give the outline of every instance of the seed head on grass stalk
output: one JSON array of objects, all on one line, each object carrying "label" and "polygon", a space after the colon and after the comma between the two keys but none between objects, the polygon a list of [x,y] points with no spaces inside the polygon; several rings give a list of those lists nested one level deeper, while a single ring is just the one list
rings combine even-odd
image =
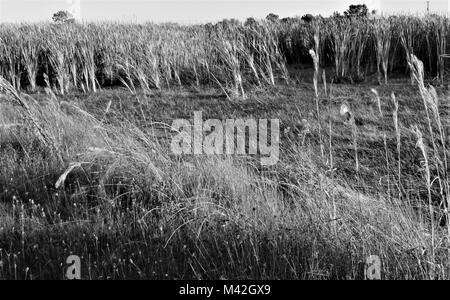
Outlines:
[{"label": "seed head on grass stalk", "polygon": [[416,134],[417,142],[416,146],[421,150],[424,161],[424,166],[426,183],[427,187],[429,211],[431,223],[431,232],[432,236],[431,245],[431,261],[430,278],[434,280],[435,272],[435,222],[434,209],[432,201],[431,186],[432,185],[431,178],[430,165],[429,163],[427,149],[424,143],[422,133],[417,126],[414,126],[412,130]]},{"label": "seed head on grass stalk", "polygon": [[357,135],[357,127],[356,125],[354,116],[349,104],[346,101],[341,104],[340,109],[340,115],[344,120],[344,124],[345,124],[351,127],[352,131],[353,144],[355,155],[355,160],[356,170],[358,174],[360,169],[360,168],[358,152]]},{"label": "seed head on grass stalk", "polygon": [[[427,89],[424,84],[424,77],[423,64],[416,56],[412,55],[410,68],[413,70],[413,75],[418,84],[423,103],[425,110],[431,144],[432,144],[434,163],[437,169],[438,173],[437,179],[441,189],[441,191],[445,190],[449,191],[448,176],[448,164],[446,143],[446,139],[440,116],[439,107],[439,98],[436,91],[432,86]],[[434,133],[432,121],[429,110],[431,110],[438,128],[441,143],[436,142],[439,138],[436,137]],[[448,200],[442,191],[441,193],[442,201],[444,205],[448,202]],[[441,158],[440,153],[444,153]],[[440,143],[441,147],[438,147]]]},{"label": "seed head on grass stalk", "polygon": [[319,72],[319,57],[317,53],[312,49],[311,48],[310,53],[310,54],[313,60],[315,70],[313,80],[315,92],[316,111],[319,130],[319,140],[321,152],[321,157],[324,158],[324,146],[322,134],[322,129],[320,117],[319,98],[318,86]]},{"label": "seed head on grass stalk", "polygon": [[377,90],[373,89],[371,89],[371,91],[374,95],[377,102],[377,104],[380,116],[382,119],[383,115],[381,105],[381,100]]},{"label": "seed head on grass stalk", "polygon": [[[386,170],[387,174],[386,173],[387,179],[387,190],[389,199],[391,199],[391,192],[390,187],[391,189],[390,178],[390,172],[389,153],[387,145],[387,139],[386,134],[387,133],[383,132],[383,141],[385,153],[386,166]],[[381,104],[381,100],[377,90],[375,89],[371,89],[371,91],[375,96],[381,120],[382,118],[383,120],[383,114]],[[398,119],[397,112],[394,112],[395,115],[394,120],[394,124],[396,124]],[[398,106],[397,104],[397,108],[398,110]],[[395,126],[396,128],[399,126]]]},{"label": "seed head on grass stalk", "polygon": [[401,189],[402,185],[401,180],[401,133],[399,125],[398,114],[399,106],[398,101],[394,93],[391,93],[391,100],[394,106],[393,116],[393,120],[396,134],[397,158],[398,164],[397,162],[398,170],[398,198],[401,199]]},{"label": "seed head on grass stalk", "polygon": [[[446,144],[447,143],[439,110],[439,98],[436,91],[432,86],[427,89],[424,84],[423,77],[423,64],[414,54],[411,59],[411,64],[410,68],[413,70],[413,74],[418,84],[423,103],[425,110],[429,134],[429,139],[432,145],[434,165],[437,171],[437,177],[436,179],[440,188],[441,203],[446,209],[445,214],[447,218],[447,223],[448,239],[450,242],[450,215],[449,211],[450,203],[450,191],[448,169],[448,156]],[[434,133],[432,121],[429,110],[431,110],[438,128],[439,134],[439,138],[436,137]],[[448,253],[449,267],[450,265],[450,248]],[[428,159],[425,163],[429,164]],[[441,142],[437,142],[440,138]]]},{"label": "seed head on grass stalk", "polygon": [[317,99],[319,97],[318,86],[319,68],[319,57],[317,53],[312,49],[310,49],[309,53],[313,60],[314,66],[314,71],[313,82],[315,91],[315,95]]}]

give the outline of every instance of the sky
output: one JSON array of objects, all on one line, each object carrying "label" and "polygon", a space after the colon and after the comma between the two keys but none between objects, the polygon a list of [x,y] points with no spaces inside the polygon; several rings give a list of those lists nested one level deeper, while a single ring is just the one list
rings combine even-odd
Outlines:
[{"label": "sky", "polygon": [[[375,9],[380,12],[389,13],[403,12],[408,13],[425,13],[427,9],[427,0],[421,0],[114,0],[110,1],[104,0],[0,0],[0,22],[22,22],[49,21],[54,13],[60,10],[70,11],[78,20],[93,21],[109,20],[120,21],[133,21],[137,22],[150,21],[158,23],[165,22],[177,22],[185,24],[212,22],[221,20],[225,18],[233,18],[244,20],[249,17],[263,18],[270,13],[274,13],[281,17],[288,17],[301,16],[308,13],[315,15],[320,14],[324,16],[331,15],[334,11],[343,12],[351,4],[366,4],[370,10]],[[450,0],[429,0],[430,12],[447,13]]]}]

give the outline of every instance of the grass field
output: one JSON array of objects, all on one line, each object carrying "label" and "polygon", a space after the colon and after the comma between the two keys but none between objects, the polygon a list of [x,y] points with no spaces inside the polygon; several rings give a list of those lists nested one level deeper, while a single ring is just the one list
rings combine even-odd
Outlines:
[{"label": "grass field", "polygon": [[[0,95],[0,279],[64,279],[68,255],[79,255],[84,279],[363,279],[367,258],[374,254],[381,258],[383,279],[450,279],[450,228],[448,224],[449,180],[448,174],[449,136],[449,89],[441,84],[430,89],[424,82],[436,83],[430,75],[423,79],[423,65],[413,56],[407,58],[414,85],[406,72],[391,74],[388,84],[379,84],[380,71],[367,75],[362,83],[333,83],[335,67],[327,69],[326,85],[311,65],[300,67],[286,64],[276,46],[270,47],[269,64],[256,63],[257,76],[250,79],[240,67],[223,67],[220,73],[203,69],[197,73],[180,69],[187,76],[182,84],[163,84],[149,73],[134,82],[124,71],[122,81],[103,87],[87,65],[81,67],[81,77],[70,77],[74,73],[56,72],[42,85],[37,84],[25,93],[19,81],[1,79],[0,85],[6,93]],[[169,127],[176,118],[192,119],[194,111],[202,111],[204,119],[254,118],[280,119],[280,161],[274,166],[261,166],[257,156],[197,155],[173,155],[169,146],[174,133]],[[209,76],[215,77],[207,85],[200,81]],[[272,45],[268,35],[260,45]],[[30,70],[22,76],[41,73]]]}]

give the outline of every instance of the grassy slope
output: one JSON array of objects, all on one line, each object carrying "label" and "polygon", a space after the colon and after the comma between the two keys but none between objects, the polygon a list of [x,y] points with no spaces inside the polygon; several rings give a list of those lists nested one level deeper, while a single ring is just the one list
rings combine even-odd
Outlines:
[{"label": "grassy slope", "polygon": [[[426,210],[421,206],[426,196],[426,188],[420,166],[420,153],[410,127],[414,122],[425,128],[422,103],[415,88],[400,84],[379,89],[383,104],[384,117],[380,118],[368,86],[333,86],[331,96],[323,96],[320,101],[320,117],[326,157],[320,158],[318,125],[311,84],[300,84],[296,86],[253,91],[245,101],[229,101],[214,90],[176,90],[136,96],[120,90],[105,90],[92,95],[72,94],[58,100],[35,94],[41,103],[32,106],[33,112],[52,135],[65,160],[61,162],[37,139],[33,131],[23,129],[2,129],[0,163],[2,172],[0,176],[0,278],[63,278],[66,257],[73,253],[82,256],[82,278],[145,278],[250,279],[361,278],[363,262],[371,254],[382,257],[384,278],[424,278],[428,276],[430,238]],[[167,141],[157,125],[149,126],[151,121],[169,123],[175,118],[191,118],[194,110],[201,110],[204,118],[262,117],[282,119],[281,162],[275,167],[262,169],[254,161],[236,157],[174,157],[167,151]],[[402,137],[402,201],[398,201],[396,144],[389,95],[393,90],[399,99]],[[356,174],[351,128],[345,125],[338,114],[341,101],[349,102],[357,119],[363,124],[358,127],[357,139],[361,170]],[[1,103],[3,123],[15,122],[21,110]],[[53,185],[72,162],[83,162],[82,167],[74,169],[67,177],[64,188],[56,189]],[[448,276],[444,271],[446,243],[438,243],[438,277]],[[383,132],[387,135],[388,165],[383,140]],[[111,99],[112,105],[105,115],[105,110]],[[330,166],[330,153],[334,162]]]}]

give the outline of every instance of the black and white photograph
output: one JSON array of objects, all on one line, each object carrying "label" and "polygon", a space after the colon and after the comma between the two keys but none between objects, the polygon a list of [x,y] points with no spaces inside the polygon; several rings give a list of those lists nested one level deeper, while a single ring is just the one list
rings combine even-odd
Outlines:
[{"label": "black and white photograph", "polygon": [[172,296],[202,298],[270,296],[299,291],[298,281],[450,280],[450,0],[0,0],[0,280],[122,281],[142,280]]}]

